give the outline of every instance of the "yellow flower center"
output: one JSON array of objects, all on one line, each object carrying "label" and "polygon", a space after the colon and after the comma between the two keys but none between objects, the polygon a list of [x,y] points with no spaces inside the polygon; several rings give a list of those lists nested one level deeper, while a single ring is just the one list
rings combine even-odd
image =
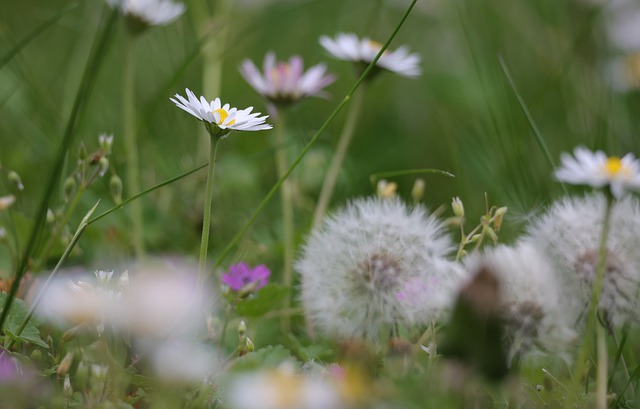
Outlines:
[{"label": "yellow flower center", "polygon": [[378,42],[373,40],[369,40],[369,46],[374,49],[378,51],[382,48],[383,44],[382,44]]},{"label": "yellow flower center", "polygon": [[[221,108],[213,111],[211,112],[216,113],[218,113],[220,117],[220,121],[216,124],[218,125],[221,125],[226,119],[228,116],[229,115],[227,111]],[[235,123],[235,120],[231,120],[227,125],[227,126],[232,125]]]},{"label": "yellow flower center", "polygon": [[625,73],[627,81],[634,87],[640,87],[640,53],[627,55],[624,61],[625,69]]},{"label": "yellow flower center", "polygon": [[605,168],[609,175],[614,176],[622,171],[624,172],[624,168],[620,158],[618,157],[609,157],[605,163]]}]

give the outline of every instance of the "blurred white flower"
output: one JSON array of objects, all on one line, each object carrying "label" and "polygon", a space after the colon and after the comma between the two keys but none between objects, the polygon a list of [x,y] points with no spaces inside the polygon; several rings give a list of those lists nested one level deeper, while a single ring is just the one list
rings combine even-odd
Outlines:
[{"label": "blurred white flower", "polygon": [[563,153],[561,157],[561,166],[555,172],[555,176],[559,181],[581,185],[587,185],[597,188],[609,186],[611,192],[616,198],[620,198],[628,189],[636,190],[640,188],[640,163],[631,152],[621,158],[617,157],[608,157],[601,151],[592,152],[582,146],[574,149],[574,156]]},{"label": "blurred white flower", "polygon": [[609,41],[616,49],[625,52],[636,52],[640,51],[640,5],[635,0],[631,0],[626,2],[619,2],[615,6],[607,4],[607,9],[605,14],[606,22],[606,29]]},{"label": "blurred white flower", "polygon": [[[382,44],[367,38],[359,39],[356,34],[348,33],[340,33],[334,39],[327,36],[320,37],[320,44],[335,58],[359,63],[370,64],[382,48]],[[413,78],[418,77],[421,73],[420,62],[421,60],[419,55],[415,53],[410,53],[406,46],[402,46],[394,51],[387,49],[381,56],[377,62],[376,66],[403,76]]]},{"label": "blurred white flower", "polygon": [[11,195],[6,195],[8,196],[0,196],[0,211],[4,210],[10,207],[15,201],[15,196]]},{"label": "blurred white flower", "polygon": [[111,7],[119,9],[122,14],[128,17],[138,20],[143,25],[165,25],[170,23],[184,13],[186,7],[181,3],[175,3],[170,0],[106,0]]},{"label": "blurred white flower", "polygon": [[[423,206],[411,208],[399,200],[360,199],[352,202],[325,220],[321,227],[313,231],[302,250],[302,255],[295,265],[301,275],[302,301],[306,311],[319,328],[327,334],[343,337],[364,337],[376,340],[382,327],[421,322],[428,322],[436,316],[445,303],[438,297],[429,297],[452,285],[457,277],[456,269],[444,262],[444,258],[451,248],[451,241],[443,230],[443,224],[435,216],[429,215]],[[417,295],[411,289],[411,285],[420,288]]]},{"label": "blurred white flower", "polygon": [[508,338],[511,357],[527,352],[534,347],[546,352],[562,353],[577,336],[574,329],[580,312],[567,308],[566,297],[571,296],[562,285],[549,258],[532,243],[526,240],[522,240],[513,247],[502,245],[488,250],[483,254],[475,253],[465,258],[465,267],[472,273],[487,267],[500,282],[500,299],[499,312],[506,324],[506,334]]},{"label": "blurred white flower", "polygon": [[191,383],[195,384],[200,383],[215,373],[219,359],[214,350],[209,346],[190,339],[175,338],[170,338],[160,343],[147,345],[149,349],[148,352],[151,357],[154,371],[157,377],[171,384],[182,383]]},{"label": "blurred white flower", "polygon": [[307,97],[316,96],[326,96],[321,90],[335,81],[335,76],[326,73],[326,64],[322,63],[311,67],[305,73],[302,57],[296,55],[290,58],[288,62],[277,61],[274,52],[269,52],[265,57],[262,74],[251,60],[245,59],[240,68],[240,72],[247,82],[260,94],[274,103],[283,104],[291,103]]},{"label": "blurred white flower", "polygon": [[[565,295],[562,299],[563,307],[575,315],[583,313],[590,300],[598,259],[599,243],[602,229],[606,198],[602,195],[591,195],[580,198],[566,198],[554,203],[548,211],[528,228],[528,234],[533,242],[550,260],[554,269],[560,280]],[[602,292],[600,298],[600,306],[605,312],[607,321],[616,326],[629,321],[639,321],[640,315],[640,252],[636,249],[640,248],[640,204],[635,196],[627,196],[613,203],[611,218],[611,226],[607,242],[608,251]]]},{"label": "blurred white flower", "polygon": [[606,68],[606,72],[607,78],[613,89],[619,92],[626,92],[640,89],[640,53],[636,52],[637,53],[630,53],[621,57],[616,58],[609,62]]},{"label": "blurred white flower", "polygon": [[227,399],[230,408],[235,409],[339,409],[343,407],[338,391],[334,384],[320,377],[313,377],[295,373],[295,367],[290,363],[286,362],[276,369],[260,371],[239,375],[232,379],[229,387]]},{"label": "blurred white flower", "polygon": [[232,130],[237,131],[255,131],[271,129],[271,125],[265,123],[267,116],[259,117],[260,113],[251,113],[253,106],[242,110],[235,108],[231,108],[229,104],[222,105],[220,99],[217,98],[209,103],[202,95],[199,100],[191,90],[185,89],[188,99],[186,99],[178,94],[174,96],[178,99],[169,98],[178,107],[204,122],[208,130],[212,137],[223,137]]}]

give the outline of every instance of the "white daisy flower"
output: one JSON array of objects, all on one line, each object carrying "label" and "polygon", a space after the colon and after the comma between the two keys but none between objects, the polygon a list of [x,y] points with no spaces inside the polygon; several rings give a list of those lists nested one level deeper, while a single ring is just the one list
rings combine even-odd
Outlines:
[{"label": "white daisy flower", "polygon": [[240,68],[241,73],[245,79],[259,94],[275,103],[285,104],[297,101],[303,98],[319,95],[323,96],[322,89],[335,81],[335,76],[326,73],[326,65],[322,63],[311,67],[305,73],[302,57],[296,55],[291,57],[288,62],[281,61],[277,62],[274,52],[269,52],[265,57],[262,74],[251,60],[245,60]]},{"label": "white daisy flower", "polygon": [[170,0],[106,0],[111,7],[119,9],[122,14],[134,20],[142,29],[146,26],[163,25],[169,24],[185,12],[185,6],[181,3],[175,3]]},{"label": "white daisy flower", "polygon": [[576,147],[573,157],[565,153],[561,155],[561,167],[555,171],[555,177],[560,181],[572,184],[587,185],[597,188],[609,186],[611,192],[616,198],[620,198],[627,189],[640,189],[640,162],[630,152],[621,158],[617,157],[607,157],[602,151],[592,152],[583,147]]},{"label": "white daisy flower", "polygon": [[522,240],[513,247],[502,245],[489,249],[484,254],[475,253],[465,258],[465,266],[469,272],[474,273],[483,268],[489,269],[500,282],[500,298],[499,313],[504,320],[509,350],[511,359],[534,348],[549,352],[564,352],[566,348],[577,336],[573,328],[578,317],[575,311],[566,308],[565,301],[566,294],[548,257],[530,241]]},{"label": "white daisy flower", "polygon": [[[566,198],[554,203],[546,213],[528,227],[528,235],[535,245],[549,258],[565,292],[562,298],[563,308],[575,315],[584,317],[591,296],[598,259],[600,241],[606,200],[604,195],[599,194],[576,198]],[[640,203],[636,197],[629,195],[613,203],[611,211],[611,224],[607,244],[608,250],[602,292],[600,296],[600,306],[605,312],[607,321],[615,326],[631,321],[640,322],[640,252],[636,249],[640,248]]]},{"label": "white daisy flower", "polygon": [[185,88],[188,100],[178,94],[174,95],[177,99],[169,98],[177,106],[205,123],[208,131],[212,137],[223,137],[231,131],[255,131],[271,129],[271,125],[265,123],[267,116],[259,117],[260,113],[251,113],[254,107],[249,107],[243,110],[239,110],[236,108],[231,108],[229,104],[222,105],[221,100],[217,98],[209,103],[202,95],[199,100],[191,90]]},{"label": "white daisy flower", "polygon": [[[359,39],[355,34],[349,33],[340,33],[334,39],[327,36],[320,37],[320,44],[335,58],[359,63],[368,64],[372,61],[382,48],[382,44],[367,38]],[[377,61],[376,66],[406,77],[414,78],[421,75],[421,69],[419,65],[421,60],[420,56],[415,53],[410,53],[407,47],[402,46],[394,51],[386,50]]]},{"label": "white daisy flower", "polygon": [[313,231],[302,250],[302,255],[295,265],[301,276],[301,298],[307,313],[319,329],[329,336],[360,337],[376,340],[383,329],[389,330],[397,325],[431,322],[451,301],[442,295],[449,294],[453,297],[460,271],[444,259],[453,246],[444,230],[443,223],[421,206],[411,208],[399,200],[360,199],[352,202],[327,219],[320,228]]}]

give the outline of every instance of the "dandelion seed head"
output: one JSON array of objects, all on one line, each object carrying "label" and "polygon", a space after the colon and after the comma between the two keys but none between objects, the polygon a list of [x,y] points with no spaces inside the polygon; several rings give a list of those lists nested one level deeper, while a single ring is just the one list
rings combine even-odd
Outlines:
[{"label": "dandelion seed head", "polygon": [[326,219],[321,227],[314,230],[304,246],[296,267],[301,275],[302,301],[308,313],[320,329],[328,335],[336,335],[344,338],[357,337],[377,339],[380,327],[419,322],[427,322],[436,316],[444,306],[442,302],[435,302],[438,296],[429,297],[448,286],[459,277],[443,260],[452,248],[451,241],[443,230],[443,223],[420,206],[411,207],[396,199],[359,199],[351,202]]},{"label": "dandelion seed head", "polygon": [[[598,260],[600,238],[602,231],[606,199],[601,193],[582,197],[562,199],[553,204],[550,209],[529,227],[528,234],[538,248],[548,256],[567,293],[564,299],[565,307],[577,311],[578,315],[583,313],[589,301]],[[637,250],[640,245],[640,204],[635,196],[627,196],[613,203],[607,247],[606,265],[602,293],[600,299],[600,307],[605,311],[607,320],[614,326],[640,319],[640,305],[638,301],[640,286],[640,255]]]}]

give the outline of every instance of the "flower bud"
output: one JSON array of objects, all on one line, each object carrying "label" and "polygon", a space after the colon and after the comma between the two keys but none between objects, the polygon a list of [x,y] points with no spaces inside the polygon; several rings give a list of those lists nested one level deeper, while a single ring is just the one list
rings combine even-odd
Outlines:
[{"label": "flower bud", "polygon": [[104,151],[105,155],[109,155],[111,152],[111,150],[113,142],[113,135],[101,134],[98,139],[99,139],[99,144],[100,148]]},{"label": "flower bud", "polygon": [[24,190],[24,186],[18,173],[14,171],[9,171],[7,175],[7,177],[10,183],[14,184],[17,188],[17,189],[21,191]]},{"label": "flower bud", "polygon": [[500,230],[503,219],[503,217],[507,210],[507,207],[501,207],[496,210],[494,217],[494,221],[493,226],[496,232]]},{"label": "flower bud", "polygon": [[419,202],[423,200],[425,189],[425,183],[424,179],[419,178],[415,180],[412,190],[411,195],[413,199],[415,202]]},{"label": "flower bud", "polygon": [[238,334],[241,341],[245,336],[247,328],[245,323],[244,320],[241,320],[239,325],[238,326]]},{"label": "flower bud", "polygon": [[496,244],[498,239],[497,235],[494,230],[494,229],[488,226],[486,226],[484,231],[485,233],[494,244]]},{"label": "flower bud", "polygon": [[255,351],[255,347],[253,342],[247,336],[246,341],[247,351],[249,352],[253,352]]},{"label": "flower bud", "polygon": [[74,194],[75,194],[77,185],[76,181],[74,177],[68,177],[65,182],[64,187],[64,193],[65,201],[69,201]]},{"label": "flower bud", "polygon": [[452,201],[452,208],[455,216],[461,218],[463,218],[465,214],[463,203],[459,197],[455,197]]},{"label": "flower bud", "polygon": [[47,211],[46,218],[46,222],[47,224],[51,224],[55,222],[56,217],[53,211],[49,208]]},{"label": "flower bud", "polygon": [[122,200],[123,185],[121,180],[118,176],[114,174],[111,178],[109,183],[110,187],[110,192],[113,199],[116,204],[121,204]]},{"label": "flower bud", "polygon": [[88,155],[88,153],[84,144],[82,143],[81,142],[79,149],[78,157],[80,161],[84,161],[87,159]]},{"label": "flower bud", "polygon": [[73,362],[74,355],[70,352],[69,351],[65,356],[60,363],[56,372],[57,376],[61,377],[67,374]]},{"label": "flower bud", "polygon": [[66,374],[64,379],[63,388],[63,393],[66,398],[71,398],[73,394],[73,389],[71,385],[70,380],[69,374]]},{"label": "flower bud", "polygon": [[377,197],[384,199],[390,199],[396,197],[397,184],[394,182],[390,182],[390,183],[385,180],[380,180],[377,184]]},{"label": "flower bud", "polygon": [[104,156],[100,158],[99,163],[99,176],[102,177],[105,175],[109,167],[109,160]]},{"label": "flower bud", "polygon": [[0,211],[4,210],[10,207],[15,201],[15,196],[11,195],[6,195],[8,196],[4,196],[0,197]]}]

